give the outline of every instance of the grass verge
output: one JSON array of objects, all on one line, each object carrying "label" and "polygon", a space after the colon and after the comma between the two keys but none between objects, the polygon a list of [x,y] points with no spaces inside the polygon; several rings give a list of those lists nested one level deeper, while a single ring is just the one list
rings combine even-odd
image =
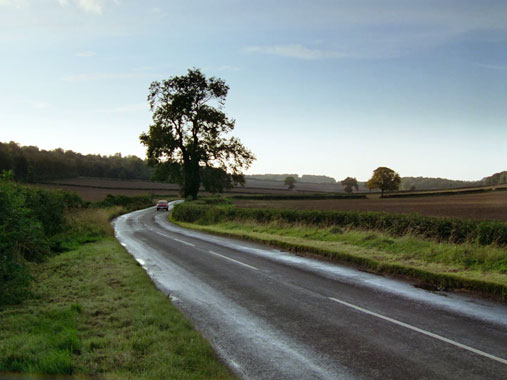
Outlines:
[{"label": "grass verge", "polygon": [[263,243],[301,254],[316,255],[337,261],[351,264],[376,273],[398,275],[403,276],[419,281],[424,285],[435,289],[458,289],[483,293],[501,300],[507,299],[507,253],[505,248],[494,246],[480,246],[476,244],[455,244],[424,240],[413,236],[393,237],[381,232],[352,230],[332,226],[324,227],[282,223],[278,222],[266,223],[258,223],[251,221],[230,221],[206,225],[180,222],[171,218],[171,221],[181,226],[219,235],[244,239]]},{"label": "grass verge", "polygon": [[[112,236],[105,236],[96,241],[50,257],[42,263],[30,263],[30,272],[33,277],[31,297],[20,304],[2,307],[0,314],[0,371],[54,374],[76,374],[96,376],[107,379],[230,379],[234,378],[216,356],[208,342],[201,337],[164,294],[158,291],[146,273]],[[80,221],[73,226],[103,223],[102,228],[110,228],[106,222],[112,214],[117,214],[121,209],[114,208],[109,210],[86,210],[87,215],[74,216]]]}]

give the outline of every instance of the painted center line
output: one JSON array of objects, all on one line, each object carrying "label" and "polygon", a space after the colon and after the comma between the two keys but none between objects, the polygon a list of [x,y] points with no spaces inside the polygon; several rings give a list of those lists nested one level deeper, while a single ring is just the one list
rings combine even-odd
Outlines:
[{"label": "painted center line", "polygon": [[195,247],[195,245],[191,243],[175,238],[172,239],[174,240],[187,245],[190,246]]},{"label": "painted center line", "polygon": [[362,312],[369,315],[379,318],[392,323],[434,338],[455,346],[472,352],[477,354],[499,362],[507,365],[507,360],[474,348],[460,343],[444,337],[408,324],[374,312],[368,310],[363,308],[338,299],[331,297],[329,297],[330,300]]},{"label": "painted center line", "polygon": [[212,251],[207,251],[210,253],[217,256],[244,266],[254,270],[258,270],[258,268],[252,266],[236,260],[231,258],[217,253]]}]

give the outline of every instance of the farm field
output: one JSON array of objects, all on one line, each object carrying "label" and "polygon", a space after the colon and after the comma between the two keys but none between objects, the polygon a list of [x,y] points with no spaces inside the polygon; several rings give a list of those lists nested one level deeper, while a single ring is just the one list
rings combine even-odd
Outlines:
[{"label": "farm field", "polygon": [[[124,180],[104,178],[86,177],[79,177],[75,178],[63,179],[41,183],[39,185],[46,188],[53,189],[61,189],[75,192],[85,200],[92,201],[99,201],[104,199],[107,194],[122,195],[130,196],[143,195],[149,193],[157,195],[175,195],[179,193],[179,187],[174,184],[137,180]],[[324,192],[333,192],[339,190],[336,185],[303,183],[299,184],[297,192],[293,191],[288,191],[281,181],[247,180],[245,187],[237,187],[226,193],[232,194],[255,194],[259,193],[272,194],[284,194]],[[207,195],[204,191],[200,195]]]},{"label": "farm field", "polygon": [[484,193],[442,196],[433,196],[408,198],[381,198],[373,196],[366,199],[334,200],[278,200],[274,201],[268,200],[232,200],[237,207],[259,208],[281,208],[303,210],[332,210],[355,211],[380,211],[392,213],[417,213],[429,216],[454,217],[475,219],[507,221],[507,191],[495,191]]}]

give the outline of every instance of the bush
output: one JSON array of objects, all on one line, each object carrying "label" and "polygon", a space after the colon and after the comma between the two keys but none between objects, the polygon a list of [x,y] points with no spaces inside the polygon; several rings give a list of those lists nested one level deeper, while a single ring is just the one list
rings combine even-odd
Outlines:
[{"label": "bush", "polygon": [[231,206],[212,206],[199,204],[193,202],[176,205],[173,212],[173,218],[183,222],[209,224],[232,220],[252,220],[259,223],[269,223],[275,221],[280,221],[286,223],[296,223],[326,227],[336,226],[383,231],[398,236],[412,234],[431,239],[453,243],[460,243],[469,242],[483,245],[496,244],[502,247],[507,245],[507,223],[492,221],[480,221],[422,216],[417,214],[392,214],[381,212],[327,211],[307,210],[261,209],[239,208]]},{"label": "bush", "polygon": [[123,195],[118,195],[108,194],[103,201],[97,202],[94,205],[94,207],[105,208],[103,207],[121,206],[130,211],[147,207],[154,206],[150,195],[134,196],[131,197]]}]

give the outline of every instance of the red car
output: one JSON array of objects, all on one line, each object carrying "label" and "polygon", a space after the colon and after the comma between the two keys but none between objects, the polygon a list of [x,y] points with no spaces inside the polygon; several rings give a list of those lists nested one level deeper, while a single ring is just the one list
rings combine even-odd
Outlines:
[{"label": "red car", "polygon": [[168,211],[168,205],[169,205],[168,201],[164,200],[159,200],[157,203],[156,207],[157,211],[160,210],[164,210]]}]

